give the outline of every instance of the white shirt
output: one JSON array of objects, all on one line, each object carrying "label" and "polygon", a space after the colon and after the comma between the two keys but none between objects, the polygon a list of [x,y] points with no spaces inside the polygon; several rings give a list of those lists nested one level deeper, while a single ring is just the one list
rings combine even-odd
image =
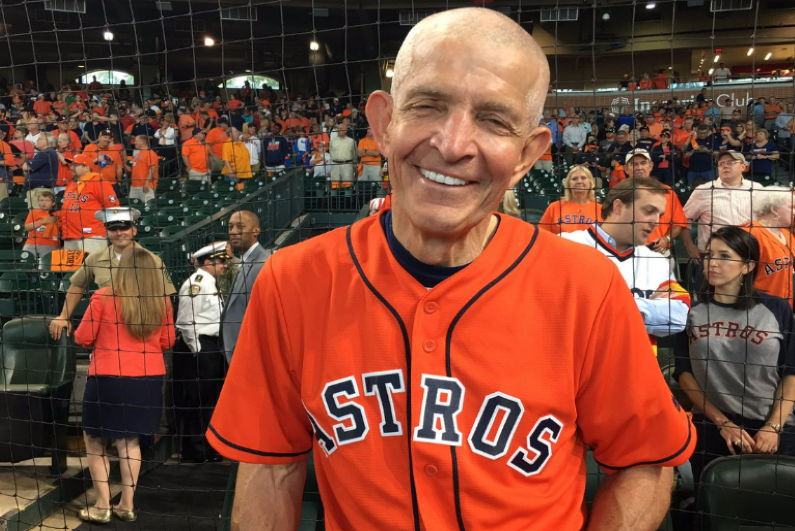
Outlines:
[{"label": "white shirt", "polygon": [[158,129],[155,133],[155,138],[159,140],[159,145],[164,146],[171,146],[175,145],[176,131],[175,127],[168,127],[165,132],[165,134],[161,134],[161,129]]},{"label": "white shirt", "polygon": [[249,260],[250,256],[255,249],[260,245],[258,242],[255,242],[243,255],[241,258],[241,263],[247,263]]},{"label": "white shirt", "polygon": [[199,353],[201,348],[198,336],[218,336],[219,332],[223,305],[223,301],[219,293],[215,277],[204,270],[198,269],[182,285],[179,292],[179,301],[176,324],[176,328],[181,332],[183,340],[193,353]]},{"label": "white shirt", "polygon": [[260,163],[260,158],[261,142],[257,136],[251,135],[248,140],[244,141],[244,143],[249,152],[250,156],[250,165],[253,166]]},{"label": "white shirt", "polygon": [[313,177],[318,178],[327,177],[332,164],[332,160],[330,154],[327,152],[323,154],[323,161],[316,162],[313,166]]},{"label": "white shirt", "polygon": [[752,214],[752,200],[753,190],[762,187],[751,180],[743,179],[739,185],[734,187],[727,187],[720,178],[698,186],[694,191],[684,207],[685,214],[690,221],[698,224],[698,246],[700,251],[704,252],[710,236],[714,231],[724,226],[740,226],[750,221]]},{"label": "white shirt", "polygon": [[714,71],[714,78],[717,80],[727,80],[730,78],[731,74],[731,70],[728,68],[719,68]]},{"label": "white shirt", "polygon": [[587,130],[581,125],[576,125],[570,124],[564,129],[562,138],[564,145],[571,147],[576,146],[583,147],[587,138]]},{"label": "white shirt", "polygon": [[331,155],[332,161],[337,162],[351,162],[355,160],[356,156],[356,143],[350,136],[343,138],[339,136],[330,140],[330,145],[329,152]]},{"label": "white shirt", "polygon": [[[676,281],[667,258],[643,245],[633,247],[622,253],[617,250],[615,240],[597,224],[586,230],[559,234],[565,239],[587,245],[601,252],[615,264],[629,287],[644,321],[648,334],[660,337],[664,337],[684,330],[689,312],[689,297],[681,286]],[[651,299],[655,293],[672,291],[671,298]]]},{"label": "white shirt", "polygon": [[35,135],[34,135],[30,133],[25,137],[25,140],[32,143],[35,146],[39,137],[41,134],[41,132]]}]

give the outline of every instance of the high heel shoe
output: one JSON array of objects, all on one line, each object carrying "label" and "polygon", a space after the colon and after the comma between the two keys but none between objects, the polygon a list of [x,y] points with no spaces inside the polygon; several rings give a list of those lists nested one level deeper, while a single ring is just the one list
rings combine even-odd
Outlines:
[{"label": "high heel shoe", "polygon": [[135,510],[131,510],[127,511],[118,509],[115,506],[113,509],[113,514],[120,520],[127,522],[135,522],[137,519],[137,513]]},{"label": "high heel shoe", "polygon": [[111,509],[102,510],[98,513],[91,514],[88,508],[84,508],[79,511],[79,516],[81,520],[97,524],[108,524],[111,520],[113,513]]}]

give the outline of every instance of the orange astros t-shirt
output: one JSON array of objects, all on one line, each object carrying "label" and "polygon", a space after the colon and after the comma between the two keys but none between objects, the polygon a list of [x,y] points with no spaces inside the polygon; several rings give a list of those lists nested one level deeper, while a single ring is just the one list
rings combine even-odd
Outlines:
[{"label": "orange astros t-shirt", "polygon": [[[24,245],[36,245],[37,247],[46,246],[55,248],[59,247],[58,227],[57,223],[47,223],[41,225],[30,231]],[[25,221],[25,224],[34,223],[52,215],[49,211],[39,209],[35,209],[30,211]]]},{"label": "orange astros t-shirt", "polygon": [[103,179],[96,173],[90,173],[77,181],[70,182],[64,192],[63,201],[59,217],[62,239],[74,239],[106,236],[106,231],[103,223],[95,218],[95,213],[99,210],[119,205],[119,203],[111,183]]},{"label": "orange astros t-shirt", "polygon": [[784,237],[785,243],[778,239],[770,230],[763,226],[746,223],[740,227],[753,235],[759,243],[760,249],[760,259],[758,265],[758,271],[754,287],[762,292],[782,298],[793,304],[793,234],[788,230],[782,228],[781,232]]},{"label": "orange astros t-shirt", "polygon": [[667,185],[660,183],[666,190],[666,205],[665,210],[660,219],[658,225],[646,241],[648,245],[665,235],[668,235],[673,226],[679,226],[685,229],[689,229],[689,223],[682,206],[675,192]]},{"label": "orange astros t-shirt", "polygon": [[587,229],[595,223],[602,221],[601,210],[601,204],[595,201],[590,201],[588,204],[582,205],[569,201],[558,200],[552,203],[547,208],[538,224],[539,227],[555,234],[574,232]]},{"label": "orange astros t-shirt", "polygon": [[154,150],[148,149],[143,149],[133,156],[132,160],[131,187],[142,187],[148,178],[150,168],[154,167],[155,169],[151,185],[153,189],[157,187],[158,177],[159,177],[158,166],[159,157]]},{"label": "orange astros t-shirt", "polygon": [[209,147],[205,144],[200,142],[195,138],[191,138],[183,143],[181,153],[182,155],[187,157],[192,170],[202,173],[206,173],[208,171],[207,160],[209,151]]},{"label": "orange astros t-shirt", "polygon": [[[122,146],[119,144],[114,144],[103,150],[96,144],[89,144],[84,148],[83,153],[89,156],[93,163],[91,167],[93,171],[99,173],[104,180],[114,183],[117,181],[117,172],[116,167],[124,165],[121,154]],[[103,161],[99,163],[93,161],[104,157]]]},{"label": "orange astros t-shirt", "polygon": [[210,148],[215,155],[219,158],[222,158],[223,145],[229,138],[222,128],[216,127],[207,132],[205,142]]},{"label": "orange astros t-shirt", "polygon": [[[265,262],[250,299],[232,363],[206,437],[225,457],[246,463],[285,464],[305,460],[312,449],[328,531],[359,529],[453,529],[461,519],[469,529],[582,529],[585,523],[586,448],[592,447],[596,460],[609,472],[646,464],[672,467],[686,462],[695,447],[695,434],[685,411],[673,399],[654,357],[649,355],[650,343],[632,295],[616,267],[601,253],[503,215],[491,242],[473,262],[429,290],[399,264],[387,243],[383,226],[388,211],[279,251]],[[565,301],[566,311],[549,311],[550,301]],[[367,316],[368,327],[352,327],[354,316]],[[616,384],[616,375],[633,375]]]}]

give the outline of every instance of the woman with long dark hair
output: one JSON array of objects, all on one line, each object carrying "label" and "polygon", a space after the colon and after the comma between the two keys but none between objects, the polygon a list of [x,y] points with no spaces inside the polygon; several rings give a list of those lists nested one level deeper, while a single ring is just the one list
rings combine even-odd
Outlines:
[{"label": "woman with long dark hair", "polygon": [[[95,523],[108,523],[114,514],[123,521],[135,521],[134,494],[141,466],[141,450],[138,436],[158,434],[162,409],[162,383],[166,372],[163,352],[173,346],[175,335],[172,309],[166,293],[164,275],[153,255],[141,247],[131,246],[122,253],[118,269],[114,271],[113,287],[98,290],[91,299],[91,303],[74,335],[77,344],[94,347],[83,402],[83,427],[88,463],[96,496],[96,504],[80,511],[79,518]],[[104,451],[107,441],[114,441],[120,460],[122,491],[120,503],[115,507],[110,507],[109,458]]]},{"label": "woman with long dark hair", "polygon": [[684,331],[677,336],[675,344],[676,378],[694,406],[694,422],[697,432],[697,445],[691,461],[696,481],[708,462],[720,456],[749,453],[794,455],[795,451],[795,422],[792,411],[795,400],[795,343],[792,337],[795,327],[792,310],[784,299],[760,293],[754,288],[760,256],[760,245],[753,235],[738,227],[724,227],[714,232],[710,238],[704,263],[705,280]]}]

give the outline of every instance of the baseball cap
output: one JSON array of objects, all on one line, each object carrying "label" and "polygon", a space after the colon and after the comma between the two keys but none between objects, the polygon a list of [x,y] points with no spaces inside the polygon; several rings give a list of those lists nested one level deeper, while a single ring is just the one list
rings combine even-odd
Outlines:
[{"label": "baseball cap", "polygon": [[668,130],[663,130],[660,134],[660,136],[666,136],[670,137],[671,136],[671,132]]},{"label": "baseball cap", "polygon": [[625,164],[628,164],[631,159],[636,156],[642,156],[646,158],[646,159],[650,161],[652,160],[647,150],[638,148],[627,153],[625,160]]},{"label": "baseball cap", "polygon": [[110,129],[103,129],[98,132],[98,136],[112,136]]},{"label": "baseball cap", "polygon": [[217,123],[220,124],[229,124],[229,120],[226,116],[222,116],[218,118]]},{"label": "baseball cap", "polygon": [[56,123],[68,123],[68,119],[65,115],[61,115],[56,119]]},{"label": "baseball cap", "polygon": [[140,211],[131,207],[117,207],[100,210],[95,213],[95,218],[104,224],[106,229],[122,228],[123,229],[132,227],[134,223],[141,215]]},{"label": "baseball cap", "polygon": [[630,130],[630,126],[626,124],[619,126],[619,132],[624,131],[622,132],[627,132]]},{"label": "baseball cap", "polygon": [[743,162],[744,164],[746,161],[744,155],[734,150],[726,150],[720,152],[717,157],[717,161],[720,161],[724,156],[728,155],[735,159]]},{"label": "baseball cap", "polygon": [[85,154],[77,154],[69,159],[73,164],[77,164],[84,165],[91,167],[93,164],[93,162],[89,156]]},{"label": "baseball cap", "polygon": [[650,129],[649,128],[644,126],[639,129],[641,131],[650,131]]},{"label": "baseball cap", "polygon": [[727,130],[730,131],[733,129],[729,126],[723,126],[719,129],[723,130]]},{"label": "baseball cap", "polygon": [[226,253],[227,241],[218,241],[203,247],[193,253],[193,258],[197,260],[209,258],[210,259],[228,259],[231,257]]},{"label": "baseball cap", "polygon": [[194,128],[192,132],[192,136],[196,136],[198,134],[203,132],[203,130],[202,129],[197,127],[198,128]]}]

